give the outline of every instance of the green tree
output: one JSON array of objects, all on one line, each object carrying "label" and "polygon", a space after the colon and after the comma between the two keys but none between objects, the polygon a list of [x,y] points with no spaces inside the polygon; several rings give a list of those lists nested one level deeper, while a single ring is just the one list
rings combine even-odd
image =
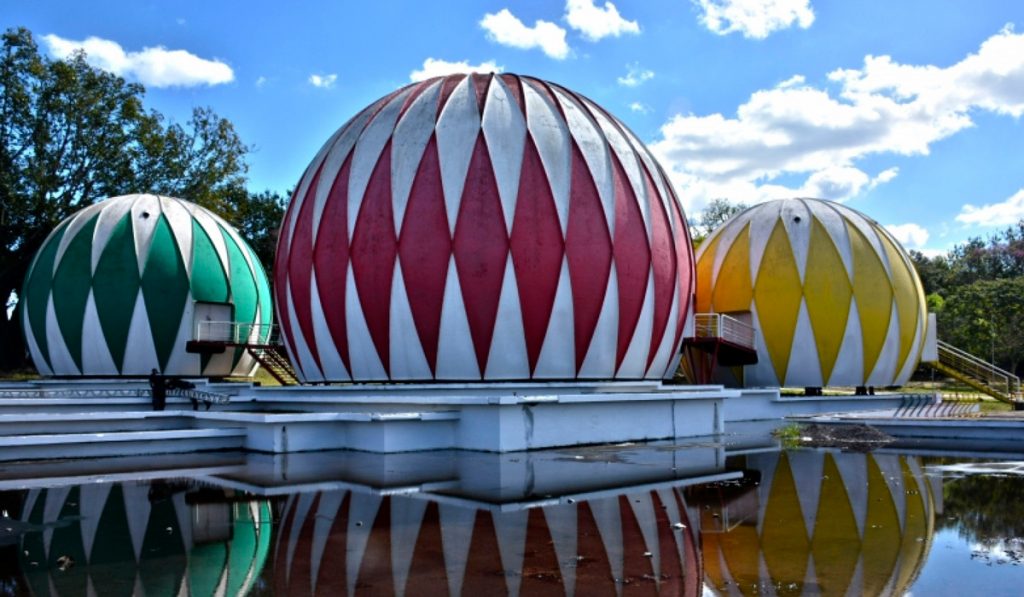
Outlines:
[{"label": "green tree", "polygon": [[[30,261],[47,234],[62,220],[77,210],[103,198],[130,193],[147,192],[187,198],[220,214],[237,226],[261,249],[259,257],[269,260],[283,201],[274,193],[251,194],[245,190],[248,147],[242,143],[230,122],[206,108],[196,108],[186,124],[166,123],[164,116],[143,106],[144,87],[90,66],[81,53],[68,60],[51,60],[41,55],[31,33],[25,28],[4,31],[0,51],[0,294],[6,299],[18,290]],[[0,369],[17,365],[25,356],[17,318],[0,317]]]},{"label": "green tree", "polygon": [[726,199],[718,198],[708,203],[701,212],[697,225],[692,228],[693,241],[696,247],[716,229],[727,221],[733,216],[745,210],[748,206],[742,203],[733,204]]},{"label": "green tree", "polygon": [[1024,359],[1024,336],[1019,331],[1024,328],[1024,276],[992,280],[979,280],[970,284],[954,288],[944,300],[942,308],[938,313],[938,328],[942,339],[977,356],[988,359],[993,358],[996,365],[1016,373]]}]

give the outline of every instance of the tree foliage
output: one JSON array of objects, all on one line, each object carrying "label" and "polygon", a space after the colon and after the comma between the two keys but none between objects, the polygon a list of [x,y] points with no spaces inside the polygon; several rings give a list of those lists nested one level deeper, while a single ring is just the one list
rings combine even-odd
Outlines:
[{"label": "tree foliage", "polygon": [[1019,332],[1024,326],[1024,219],[987,239],[975,237],[955,247],[946,254],[929,257],[915,251],[910,252],[928,298],[930,311],[937,313],[939,338],[980,357],[991,359],[999,366],[1015,372],[1024,364],[1024,336]]},{"label": "tree foliage", "polygon": [[695,245],[698,245],[716,229],[738,213],[744,211],[748,206],[742,203],[734,204],[725,199],[717,198],[708,203],[701,212],[697,225],[692,228],[692,234]]},{"label": "tree foliage", "polygon": [[[56,224],[82,207],[111,196],[143,192],[181,197],[207,207],[239,227],[268,265],[273,253],[273,235],[281,217],[283,198],[274,193],[250,194],[246,189],[246,155],[250,149],[241,141],[230,122],[206,108],[196,108],[185,124],[168,122],[160,113],[144,108],[144,87],[90,66],[82,53],[65,60],[51,60],[41,54],[29,30],[20,28],[4,31],[0,51],[0,291],[4,298],[16,292],[37,248]],[[15,319],[0,318],[0,367],[9,367],[25,353]]]}]

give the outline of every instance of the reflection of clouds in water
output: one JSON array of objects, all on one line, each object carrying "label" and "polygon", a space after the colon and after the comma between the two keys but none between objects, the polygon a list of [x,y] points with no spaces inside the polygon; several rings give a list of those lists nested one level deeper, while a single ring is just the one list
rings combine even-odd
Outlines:
[{"label": "reflection of clouds in water", "polygon": [[985,560],[997,564],[1010,564],[1019,566],[1024,564],[1024,539],[1020,538],[1011,538],[988,544],[975,543],[971,545],[971,557]]}]

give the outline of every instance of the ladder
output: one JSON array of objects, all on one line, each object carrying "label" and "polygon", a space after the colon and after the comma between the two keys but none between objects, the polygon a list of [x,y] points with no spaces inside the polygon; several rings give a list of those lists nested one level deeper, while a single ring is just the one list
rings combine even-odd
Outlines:
[{"label": "ladder", "polygon": [[984,394],[1006,403],[1013,404],[1023,400],[1020,378],[1014,374],[942,341],[938,341],[938,361],[926,363],[946,376],[953,378]]},{"label": "ladder", "polygon": [[262,344],[260,345],[244,345],[249,354],[281,385],[294,385],[300,382],[281,344]]}]

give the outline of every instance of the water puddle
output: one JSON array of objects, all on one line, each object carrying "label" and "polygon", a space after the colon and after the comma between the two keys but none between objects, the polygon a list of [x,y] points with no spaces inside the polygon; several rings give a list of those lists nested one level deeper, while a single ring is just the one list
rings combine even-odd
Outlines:
[{"label": "water puddle", "polygon": [[274,456],[228,453],[8,465],[0,471],[0,595],[335,595],[376,594],[435,595],[623,595],[637,592],[665,595],[902,595],[1019,595],[1024,578],[1024,457],[1011,461],[890,449],[861,454],[834,450],[782,450],[769,435],[714,442],[635,444],[501,455],[447,451],[392,455],[345,452]]}]

